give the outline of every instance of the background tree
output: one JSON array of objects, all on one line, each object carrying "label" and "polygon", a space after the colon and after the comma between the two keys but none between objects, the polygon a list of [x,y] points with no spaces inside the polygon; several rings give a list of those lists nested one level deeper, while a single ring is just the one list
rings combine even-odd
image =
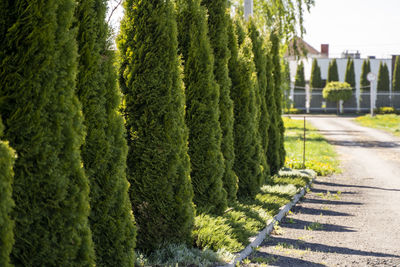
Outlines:
[{"label": "background tree", "polygon": [[136,221],[138,226],[138,235],[137,244],[138,248],[147,251],[153,250],[167,243],[184,243],[191,244],[191,234],[194,219],[193,194],[190,178],[190,165],[187,146],[188,132],[185,122],[185,98],[178,55],[177,28],[174,13],[174,8],[171,1],[149,1],[127,0],[124,4],[125,16],[122,22],[118,45],[120,52],[120,86],[125,96],[125,105],[124,112],[128,136],[128,177],[131,184],[130,196]]},{"label": "background tree", "polygon": [[390,81],[388,68],[386,64],[381,62],[379,68],[378,74],[377,91],[389,91],[390,89]]},{"label": "background tree", "polygon": [[78,43],[79,59],[77,82],[77,93],[83,108],[84,122],[87,132],[86,139],[81,151],[86,173],[89,179],[91,188],[90,195],[91,207],[90,222],[96,254],[96,266],[133,266],[135,262],[134,252],[136,231],[132,214],[132,208],[128,193],[129,185],[126,176],[126,168],[127,146],[123,118],[117,112],[120,105],[120,93],[117,87],[116,71],[113,66],[114,56],[110,49],[108,25],[105,20],[106,10],[106,0],[79,0],[77,4],[77,8],[75,13],[78,30],[77,39]]},{"label": "background tree", "polygon": [[261,182],[260,180],[260,185],[265,182],[267,178],[270,174],[270,167],[268,164],[267,151],[268,153],[268,144],[269,140],[268,133],[271,121],[271,111],[267,105],[267,100],[269,96],[267,94],[267,89],[268,83],[267,78],[267,51],[263,46],[265,41],[263,37],[258,30],[253,20],[250,19],[247,26],[247,33],[251,40],[252,50],[254,57],[253,56],[257,77],[258,85],[255,89],[255,94],[257,109],[256,121],[258,122],[258,132],[264,157],[261,162],[263,163],[263,174]]},{"label": "background tree", "polygon": [[0,42],[0,82],[2,86],[0,93],[1,102],[0,109],[5,127],[4,137],[16,151],[18,155],[14,168],[13,198],[16,204],[13,213],[15,220],[15,242],[11,256],[11,263],[17,266],[94,266],[94,252],[88,220],[89,212],[89,182],[82,167],[80,148],[84,140],[81,106],[75,94],[75,81],[77,68],[77,51],[75,41],[75,32],[72,27],[75,0],[28,1],[9,1],[4,12]]},{"label": "background tree", "polygon": [[330,63],[328,69],[327,83],[334,81],[339,81],[338,69],[336,59],[333,59]]},{"label": "background tree", "polygon": [[228,199],[232,199],[235,197],[232,193],[235,191],[230,189],[236,183],[238,179],[233,170],[233,166],[235,157],[234,152],[233,125],[234,121],[233,116],[233,102],[230,96],[231,81],[230,80],[228,70],[228,61],[230,57],[228,46],[228,24],[229,14],[227,14],[228,2],[225,0],[202,0],[202,4],[208,9],[208,22],[210,42],[214,57],[214,76],[220,88],[220,98],[219,102],[220,110],[220,124],[222,132],[222,139],[221,148],[225,162],[225,170],[223,178],[223,183],[228,195]]},{"label": "background tree", "polygon": [[303,62],[300,62],[297,67],[295,79],[295,89],[305,90],[305,85],[306,85],[305,81],[304,70],[304,66]]},{"label": "background tree", "polygon": [[361,92],[365,92],[363,91],[369,92],[370,90],[370,83],[367,78],[368,73],[372,72],[371,71],[370,65],[370,61],[369,59],[365,59],[363,62],[362,66],[362,70],[360,78],[360,82]]},{"label": "background tree", "polygon": [[354,62],[353,59],[349,58],[348,58],[346,70],[345,77],[345,82],[347,82],[353,88],[355,88],[356,85],[355,78]]},{"label": "background tree", "polygon": [[[0,266],[11,267],[10,260],[10,255],[14,242],[14,222],[11,218],[11,213],[14,206],[14,202],[12,198],[12,187],[14,174],[13,169],[15,158],[15,152],[9,147],[8,142],[0,140],[0,190],[1,194],[0,201]],[[2,137],[4,128],[0,117],[0,138]]]},{"label": "background tree", "polygon": [[314,59],[313,62],[311,71],[310,84],[310,88],[313,89],[317,88],[319,89],[323,88],[323,84],[321,76],[321,71],[319,66],[318,65],[317,59]]},{"label": "background tree", "polygon": [[258,131],[258,106],[256,103],[255,91],[258,85],[251,40],[246,36],[239,50],[237,38],[232,22],[229,26],[229,46],[231,53],[231,57],[229,61],[229,72],[232,83],[231,93],[234,103],[234,117],[235,157],[234,169],[239,178],[239,194],[242,196],[253,196],[258,192],[260,183],[264,178],[263,167],[266,163],[261,144]]},{"label": "background tree", "polygon": [[344,82],[329,82],[325,87],[323,90],[323,98],[327,99],[329,101],[336,102],[337,104],[337,112],[339,115],[339,104],[340,100],[345,101],[351,98],[354,87],[353,89],[348,83]]},{"label": "background tree", "polygon": [[[225,168],[223,156],[221,150],[221,132],[219,120],[219,88],[215,81],[213,72],[214,64],[213,56],[208,36],[208,30],[205,7],[200,6],[200,0],[181,0],[177,2],[178,16],[178,28],[179,52],[183,55],[184,65],[184,83],[186,87],[186,120],[189,130],[189,154],[192,168],[191,175],[194,192],[194,202],[200,212],[210,212],[220,214],[224,211],[227,205],[227,194],[223,186],[222,180]],[[231,184],[226,184],[225,188],[229,190],[230,200],[236,199],[237,181]]]},{"label": "background tree", "polygon": [[392,82],[392,91],[400,91],[400,57],[398,56],[396,56],[395,66],[394,68]]}]

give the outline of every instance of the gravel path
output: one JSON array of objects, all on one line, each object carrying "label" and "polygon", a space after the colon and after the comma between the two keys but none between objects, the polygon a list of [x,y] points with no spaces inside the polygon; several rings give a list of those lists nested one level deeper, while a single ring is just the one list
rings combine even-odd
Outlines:
[{"label": "gravel path", "polygon": [[282,222],[278,228],[262,245],[253,256],[253,261],[258,261],[260,266],[262,262],[275,266],[400,266],[400,140],[387,133],[378,130],[362,127],[354,123],[351,118],[309,116],[308,120],[335,146],[341,159],[343,174],[327,177],[321,177],[314,183],[313,188]]}]

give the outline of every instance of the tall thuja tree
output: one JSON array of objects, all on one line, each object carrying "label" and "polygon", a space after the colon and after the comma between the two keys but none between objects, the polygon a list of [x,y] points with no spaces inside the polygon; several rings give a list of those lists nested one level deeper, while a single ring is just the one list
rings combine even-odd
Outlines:
[{"label": "tall thuja tree", "polygon": [[1,103],[0,110],[5,126],[4,139],[8,140],[18,155],[14,168],[15,175],[13,189],[13,196],[16,205],[12,215],[15,220],[15,242],[11,256],[11,263],[17,266],[94,266],[94,252],[88,220],[89,212],[89,182],[82,167],[80,152],[80,148],[84,140],[81,106],[75,94],[75,82],[77,67],[77,50],[75,42],[75,32],[71,30],[75,1],[71,0],[29,1],[28,0],[8,1],[4,14],[8,17],[2,27],[0,42],[0,81],[2,85],[0,92]]},{"label": "tall thuja tree", "polygon": [[[235,158],[234,169],[239,178],[239,195],[244,197],[249,196],[254,196],[258,191],[262,181],[266,178],[262,168],[266,163],[258,132],[259,108],[256,102],[256,92],[258,85],[251,40],[245,36],[239,50],[237,37],[232,20],[228,29],[228,42],[231,55],[229,62],[229,74],[232,82],[231,95],[234,102],[234,130]],[[239,23],[236,27],[242,27]]]},{"label": "tall thuja tree", "polygon": [[234,199],[234,190],[232,190],[238,179],[233,170],[233,166],[235,158],[234,149],[233,126],[234,121],[233,114],[233,102],[230,96],[231,81],[230,80],[228,70],[228,61],[230,57],[228,46],[228,24],[229,14],[227,14],[228,1],[224,0],[201,0],[202,4],[208,9],[208,22],[210,42],[214,57],[214,76],[219,86],[220,94],[219,104],[220,110],[220,124],[222,132],[222,139],[221,148],[225,162],[225,170],[223,178],[223,183],[228,195],[228,199]]},{"label": "tall thuja tree", "polygon": [[347,64],[345,76],[345,82],[347,82],[353,88],[355,88],[356,84],[355,78],[354,61],[353,59],[349,58],[347,62]]},{"label": "tall thuja tree", "polygon": [[120,86],[125,96],[125,105],[124,112],[128,136],[129,151],[127,160],[128,178],[131,184],[130,193],[134,213],[138,228],[137,247],[142,250],[151,251],[166,243],[184,243],[191,244],[191,233],[194,221],[193,192],[190,176],[190,165],[187,146],[188,132],[185,122],[185,98],[178,53],[177,29],[173,4],[169,1],[155,1],[127,0],[124,5],[125,13],[121,26],[121,32],[117,42],[120,52]]},{"label": "tall thuja tree", "polygon": [[[183,55],[184,65],[184,83],[186,87],[186,122],[189,129],[189,154],[191,162],[191,175],[194,194],[194,201],[199,211],[221,214],[227,207],[227,195],[222,180],[225,168],[223,156],[221,150],[221,132],[219,120],[219,88],[215,81],[213,72],[214,66],[213,56],[209,42],[207,21],[205,8],[200,5],[200,0],[178,0],[177,4],[178,16],[178,30],[179,52]],[[235,200],[237,189],[237,181],[231,184],[225,184],[231,195],[231,200]]]},{"label": "tall thuja tree", "polygon": [[321,71],[319,66],[318,65],[317,59],[314,59],[312,65],[310,81],[310,88],[313,89],[317,88],[322,90],[323,86],[321,75]]},{"label": "tall thuja tree", "polygon": [[396,59],[393,73],[392,84],[392,90],[395,91],[399,92],[400,90],[400,56],[396,56]]},{"label": "tall thuja tree", "polygon": [[78,33],[77,37],[79,53],[79,61],[77,83],[77,92],[83,108],[84,122],[87,132],[86,139],[82,151],[83,164],[90,182],[90,200],[91,208],[90,221],[96,253],[96,266],[133,266],[135,261],[134,257],[135,237],[135,228],[131,205],[128,194],[129,186],[126,176],[126,167],[127,147],[124,124],[122,116],[116,112],[120,104],[120,94],[117,87],[116,71],[113,66],[114,57],[110,50],[108,25],[105,21],[106,1],[102,0],[79,0],[75,14],[77,23]]},{"label": "tall thuja tree", "polygon": [[282,105],[283,101],[282,82],[282,75],[280,53],[280,40],[276,32],[272,31],[270,36],[271,44],[271,48],[272,72],[274,84],[274,92],[276,107],[276,123],[278,131],[277,134],[277,143],[278,157],[276,161],[277,165],[275,171],[277,172],[284,166],[286,154],[284,146],[284,135],[285,129],[284,124],[282,118]]},{"label": "tall thuja tree", "polygon": [[327,83],[334,81],[339,81],[338,69],[336,59],[333,59],[330,63],[328,69]]},{"label": "tall thuja tree", "polygon": [[256,119],[258,122],[258,133],[260,140],[264,158],[262,167],[263,175],[261,184],[265,182],[270,173],[270,168],[267,155],[268,151],[268,147],[269,139],[268,132],[271,122],[272,115],[271,111],[267,105],[267,85],[267,75],[266,71],[267,63],[266,65],[267,55],[266,50],[264,46],[264,38],[260,34],[253,20],[250,19],[247,30],[249,38],[251,39],[252,50],[254,55],[254,63],[257,76],[257,81],[258,83],[255,91],[256,103],[258,110]]},{"label": "tall thuja tree", "polygon": [[[0,266],[10,267],[10,255],[14,241],[14,222],[11,218],[11,213],[14,206],[14,202],[12,198],[12,186],[14,174],[13,169],[15,158],[15,154],[14,150],[9,147],[8,143],[0,139],[0,190],[1,194],[0,201]],[[2,138],[4,128],[0,117],[0,138]]]},{"label": "tall thuja tree", "polygon": [[389,91],[390,85],[390,81],[388,68],[386,64],[381,62],[379,68],[378,74],[377,91]]},{"label": "tall thuja tree", "polygon": [[367,78],[368,73],[371,72],[370,64],[370,60],[368,59],[367,59],[363,61],[361,74],[360,78],[360,82],[361,92],[365,91],[369,92],[370,90],[370,83]]},{"label": "tall thuja tree", "polygon": [[300,62],[297,67],[295,78],[295,84],[294,82],[295,89],[305,90],[305,84],[306,86],[304,71],[304,66],[303,62]]}]

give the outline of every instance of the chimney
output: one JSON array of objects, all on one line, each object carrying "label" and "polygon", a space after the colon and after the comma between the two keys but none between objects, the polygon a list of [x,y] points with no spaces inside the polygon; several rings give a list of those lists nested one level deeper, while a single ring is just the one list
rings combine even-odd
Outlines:
[{"label": "chimney", "polygon": [[329,44],[321,44],[321,56],[324,57],[329,58]]}]

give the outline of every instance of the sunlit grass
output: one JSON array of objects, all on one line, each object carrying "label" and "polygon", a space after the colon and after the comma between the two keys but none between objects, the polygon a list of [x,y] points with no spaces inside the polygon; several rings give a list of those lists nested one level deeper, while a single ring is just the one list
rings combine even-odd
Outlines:
[{"label": "sunlit grass", "polygon": [[360,124],[360,125],[373,128],[384,130],[393,134],[397,136],[400,136],[400,117],[399,115],[391,114],[387,114],[385,115],[377,115],[373,117],[369,116],[371,115],[367,115],[360,117],[359,117],[354,120]]},{"label": "sunlit grass", "polygon": [[[320,175],[329,175],[339,171],[339,162],[335,151],[332,145],[330,145],[322,135],[310,124],[306,122],[306,140],[305,167],[316,171]],[[304,124],[303,120],[296,120],[283,117],[286,130],[285,131],[286,166],[290,168],[299,169],[303,168],[303,137],[304,133],[303,128]]]}]

